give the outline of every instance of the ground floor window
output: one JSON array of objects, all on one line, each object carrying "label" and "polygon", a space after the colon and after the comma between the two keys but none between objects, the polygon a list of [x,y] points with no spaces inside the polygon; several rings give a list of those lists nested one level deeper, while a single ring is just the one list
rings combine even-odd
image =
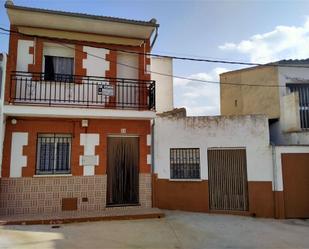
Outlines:
[{"label": "ground floor window", "polygon": [[171,179],[199,179],[200,177],[200,152],[198,148],[171,148],[170,151],[170,169]]},{"label": "ground floor window", "polygon": [[70,168],[71,146],[71,140],[72,138],[70,134],[39,134],[37,140],[37,161],[36,174],[65,174],[70,173]]}]

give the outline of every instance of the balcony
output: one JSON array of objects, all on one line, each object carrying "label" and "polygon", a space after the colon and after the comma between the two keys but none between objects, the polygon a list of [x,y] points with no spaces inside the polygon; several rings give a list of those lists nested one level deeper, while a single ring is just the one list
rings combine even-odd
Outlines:
[{"label": "balcony", "polygon": [[52,78],[42,73],[15,72],[11,73],[10,98],[9,102],[13,104],[49,106],[67,106],[78,107],[99,108],[112,109],[135,110],[155,110],[155,82],[148,80],[125,79],[119,78],[110,78],[91,76],[65,75],[56,74]]}]

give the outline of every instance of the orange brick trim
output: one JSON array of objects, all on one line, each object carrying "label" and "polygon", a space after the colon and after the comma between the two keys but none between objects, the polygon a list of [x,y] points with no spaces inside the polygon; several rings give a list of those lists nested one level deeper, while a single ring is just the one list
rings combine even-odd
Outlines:
[{"label": "orange brick trim", "polygon": [[71,171],[72,175],[77,176],[82,176],[83,174],[83,166],[80,166],[80,156],[84,154],[84,146],[82,145],[80,145],[80,134],[86,132],[86,129],[81,127],[81,120],[77,120],[73,121],[73,127],[72,136],[73,134],[72,141],[72,149],[71,153],[75,156],[72,156],[71,161]]},{"label": "orange brick trim", "polygon": [[[139,79],[142,80],[150,80],[151,78],[150,74],[148,73],[147,72],[147,65],[150,65],[150,58],[145,55],[141,54],[139,56]],[[141,105],[141,108],[139,109],[147,109],[147,91],[146,87],[141,87],[139,91],[139,101]],[[144,53],[149,53],[150,51],[150,42],[151,41],[147,40],[144,46]]]},{"label": "orange brick trim", "polygon": [[22,177],[33,177],[31,176],[35,175],[36,161],[36,140],[37,136],[36,133],[28,133],[28,145],[24,146],[23,147],[23,155],[26,156],[27,156],[27,163],[22,169]]},{"label": "orange brick trim", "polygon": [[17,31],[17,27],[12,25],[11,24],[10,29],[13,33],[12,33],[10,34],[9,43],[9,48],[8,55],[7,66],[6,70],[7,70],[6,76],[5,95],[5,101],[10,102],[11,100],[11,95],[10,97],[11,89],[13,93],[13,90],[11,85],[10,76],[11,72],[16,70],[17,58],[18,36],[13,32],[16,32]]},{"label": "orange brick trim", "polygon": [[[87,59],[87,53],[83,52],[83,46],[81,45],[75,45],[75,59],[74,57],[75,63],[75,73],[76,75],[85,76],[87,75],[87,68],[86,70],[83,66],[83,60],[86,59]],[[81,80],[77,80],[77,83],[82,83],[82,81]]]},{"label": "orange brick trim", "polygon": [[[28,71],[30,72],[37,73],[42,72],[42,68],[43,54],[43,40],[38,38],[37,37],[34,41],[34,63],[28,65]],[[30,48],[29,51],[30,53]]]},{"label": "orange brick trim", "polygon": [[95,166],[95,175],[102,175],[106,174],[106,170],[107,154],[107,149],[105,153],[105,148],[107,148],[107,141],[106,139],[107,135],[105,132],[100,134],[100,140],[99,145],[95,147],[95,155],[99,156],[99,165]]},{"label": "orange brick trim", "polygon": [[150,121],[144,120],[112,120],[108,119],[100,120],[93,119],[89,120],[88,127],[87,129],[81,127],[81,119],[59,119],[37,118],[17,118],[17,124],[13,125],[9,122],[10,118],[9,117],[6,126],[6,132],[5,136],[3,160],[2,177],[9,177],[10,173],[11,143],[12,135],[13,132],[28,132],[28,145],[23,147],[23,155],[27,156],[27,166],[22,168],[22,177],[31,177],[35,174],[37,146],[37,137],[38,133],[68,133],[72,134],[71,167],[71,173],[75,176],[83,176],[83,167],[79,165],[79,161],[80,155],[83,155],[85,149],[80,144],[80,133],[98,133],[100,136],[100,144],[95,149],[96,155],[99,155],[99,165],[95,167],[95,175],[101,175],[106,174],[107,162],[107,135],[112,134],[119,135],[122,128],[126,129],[128,134],[134,134],[140,136],[140,160],[139,167],[140,173],[151,173],[151,168],[147,163],[147,154],[149,154],[150,148],[147,144],[147,134],[150,134]]}]

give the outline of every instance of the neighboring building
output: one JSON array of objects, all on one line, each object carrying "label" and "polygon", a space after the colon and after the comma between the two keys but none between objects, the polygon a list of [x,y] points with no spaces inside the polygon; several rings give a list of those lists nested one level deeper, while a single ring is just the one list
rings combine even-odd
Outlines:
[{"label": "neighboring building", "polygon": [[[307,60],[285,60],[270,64],[266,66],[260,66],[227,72],[220,75],[220,82],[225,84],[220,84],[221,115],[236,115],[259,114],[264,114],[268,116],[270,127],[270,137],[272,143],[280,145],[297,145],[295,144],[309,145],[309,135],[308,131],[309,127],[309,73],[308,69],[309,65],[309,59]],[[245,85],[233,85],[233,83]]]},{"label": "neighboring building", "polygon": [[204,212],[249,215],[259,217],[294,218],[304,218],[309,217],[309,201],[307,197],[309,193],[308,180],[309,166],[309,146],[270,146],[268,122],[266,115],[251,115],[200,117],[186,117],[185,111],[180,109],[160,115],[155,119],[154,134],[155,138],[154,143],[154,167],[153,195],[154,205],[160,208]]},{"label": "neighboring building", "polygon": [[285,60],[263,66],[248,68],[224,73],[220,75],[220,87],[221,109],[221,115],[245,115],[264,114],[268,117],[270,140],[272,145],[273,163],[273,185],[275,192],[276,216],[282,218],[304,218],[309,217],[309,181],[309,87],[309,59],[305,60]]},{"label": "neighboring building", "polygon": [[186,117],[182,110],[172,112],[159,115],[155,121],[155,156],[154,203],[160,208],[205,212],[220,212],[250,215],[255,215],[259,217],[274,217],[273,193],[272,184],[273,174],[271,150],[269,144],[268,121],[263,115],[196,117]]},{"label": "neighboring building", "polygon": [[[5,94],[3,111],[6,122],[6,128],[0,184],[0,213],[6,215],[60,212],[64,210],[99,211],[118,206],[139,206],[148,208],[152,206],[151,168],[151,124],[156,114],[156,105],[159,112],[165,111],[172,107],[172,92],[167,93],[159,97],[155,94],[157,83],[159,92],[172,90],[171,79],[158,79],[156,83],[150,73],[151,58],[144,54],[150,52],[159,26],[154,19],[147,21],[141,21],[16,6],[10,0],[5,5],[11,24]],[[161,70],[160,59],[154,59],[153,70]],[[167,72],[171,72],[171,60],[163,60]]]}]

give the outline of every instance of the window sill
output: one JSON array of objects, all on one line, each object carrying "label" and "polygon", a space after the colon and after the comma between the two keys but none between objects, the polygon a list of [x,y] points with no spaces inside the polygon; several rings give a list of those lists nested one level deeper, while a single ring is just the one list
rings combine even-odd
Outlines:
[{"label": "window sill", "polygon": [[200,182],[204,180],[200,179],[169,179],[169,181],[182,182]]},{"label": "window sill", "polygon": [[33,175],[33,177],[65,177],[72,176],[72,174],[42,174],[38,175]]}]

